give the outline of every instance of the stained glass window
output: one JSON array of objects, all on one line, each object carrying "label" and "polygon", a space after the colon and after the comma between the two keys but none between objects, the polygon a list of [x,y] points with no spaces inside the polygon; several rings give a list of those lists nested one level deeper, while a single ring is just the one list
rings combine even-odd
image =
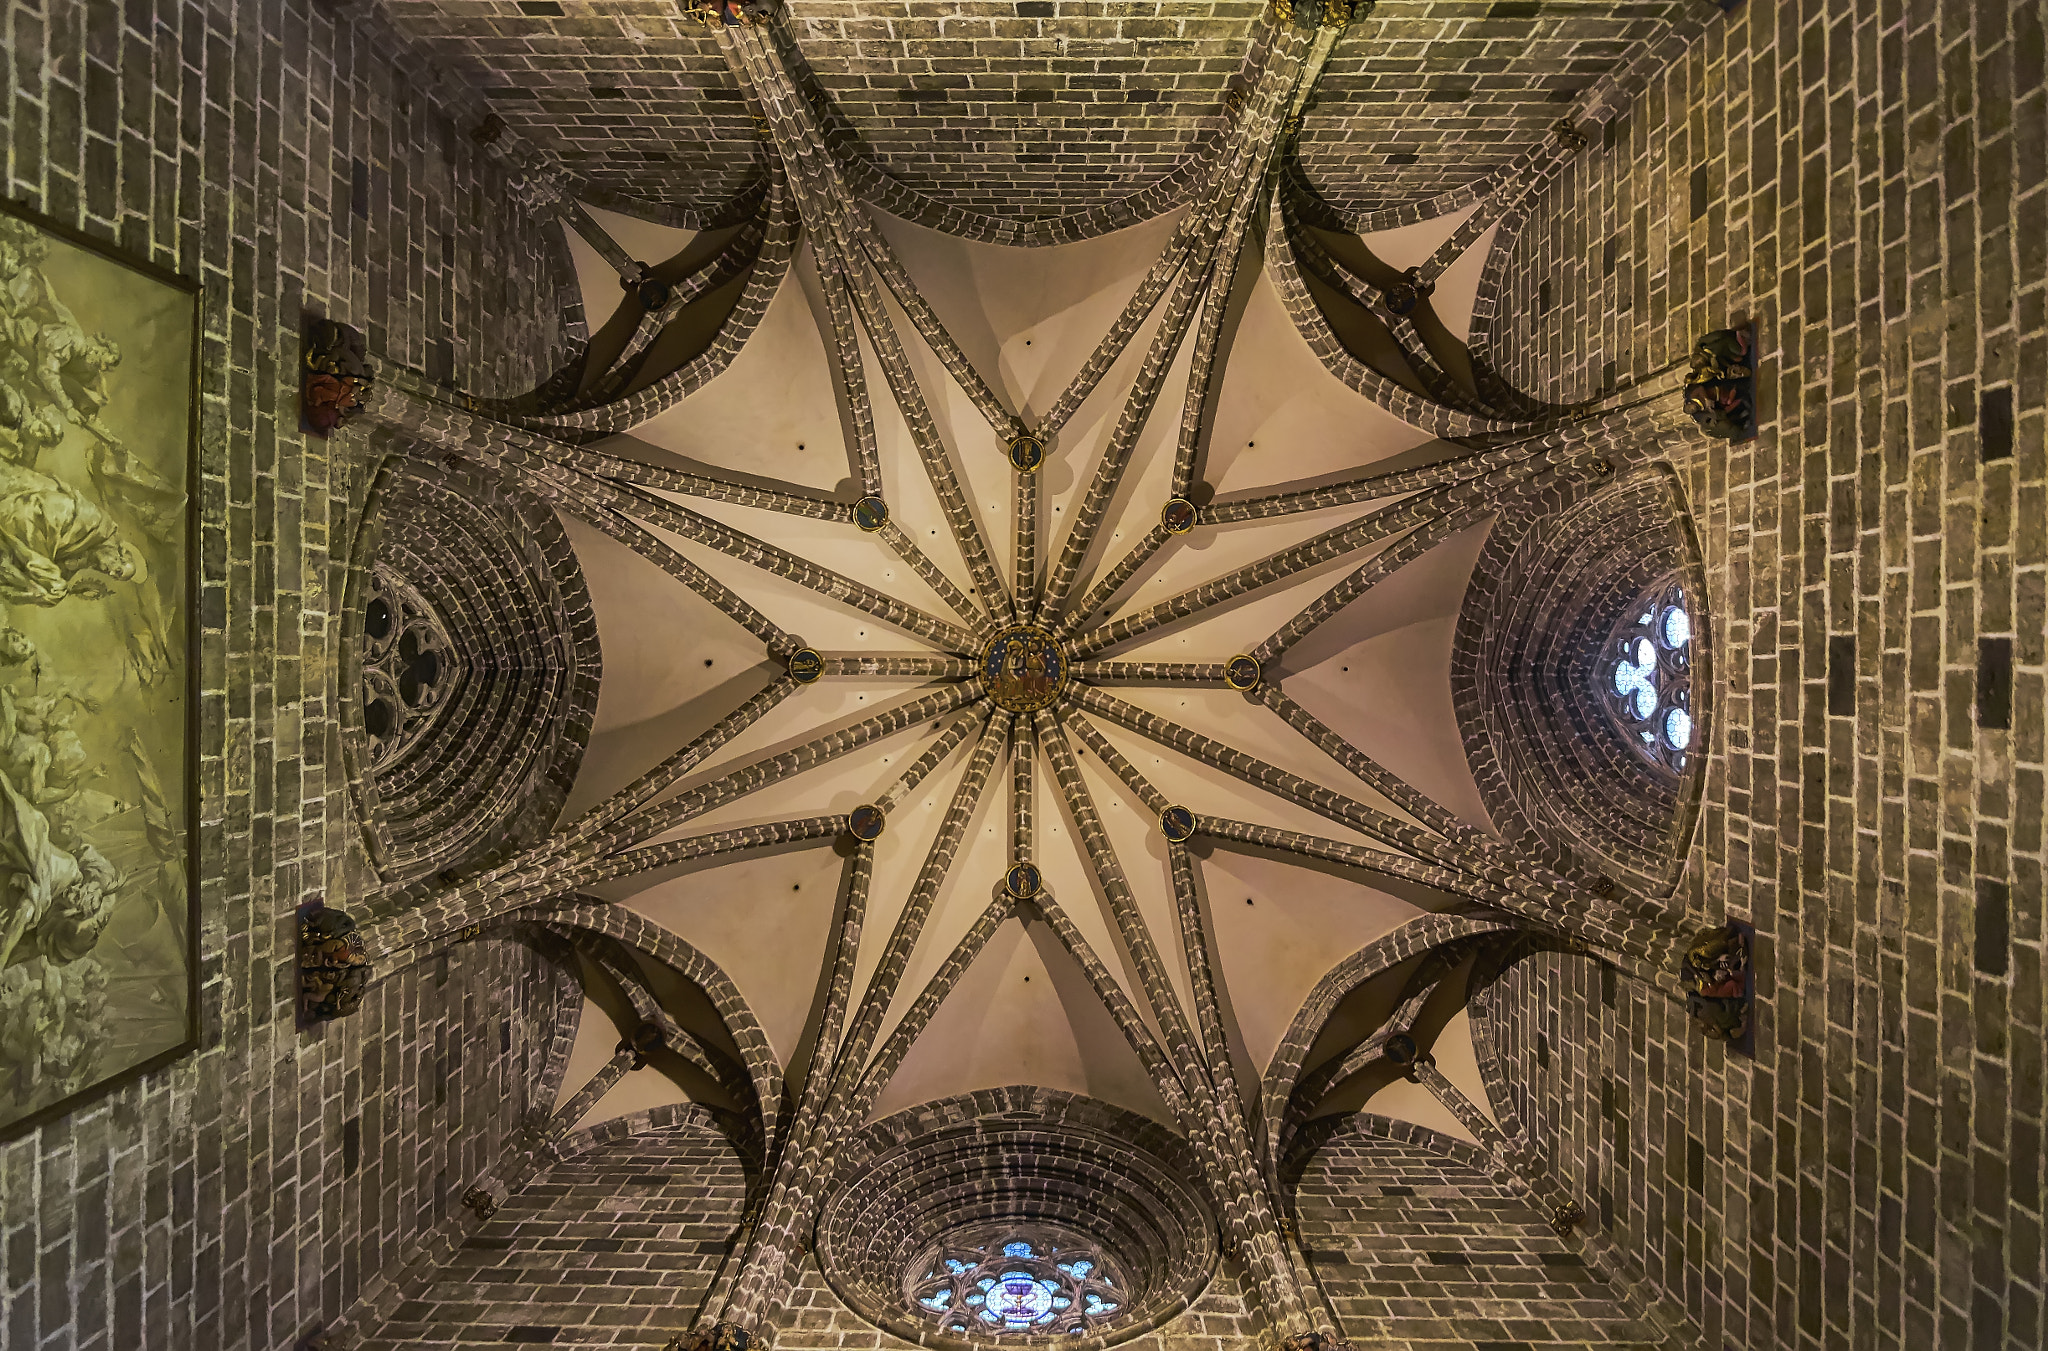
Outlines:
[{"label": "stained glass window", "polygon": [[393,570],[381,563],[374,565],[368,579],[368,597],[363,609],[360,646],[362,720],[370,741],[372,765],[379,768],[393,765],[424,737],[450,699],[462,671],[446,628],[420,592]]},{"label": "stained glass window", "polygon": [[905,1289],[916,1306],[945,1333],[968,1339],[1009,1336],[1079,1336],[1115,1320],[1125,1303],[1120,1284],[1098,1248],[1080,1239],[1047,1233],[1021,1234],[1009,1229],[960,1238],[917,1260],[905,1273]]},{"label": "stained glass window", "polygon": [[1629,617],[1615,632],[1598,679],[1604,705],[1634,749],[1657,768],[1673,773],[1683,772],[1691,759],[1697,729],[1692,704],[1690,680],[1696,632],[1695,617],[1682,586],[1669,578],[1649,590],[1626,612]]}]

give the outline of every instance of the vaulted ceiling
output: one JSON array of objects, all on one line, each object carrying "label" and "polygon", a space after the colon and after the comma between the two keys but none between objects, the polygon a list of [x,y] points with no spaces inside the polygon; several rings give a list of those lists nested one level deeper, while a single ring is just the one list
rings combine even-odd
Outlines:
[{"label": "vaulted ceiling", "polygon": [[[606,664],[597,719],[568,815],[601,801],[768,685],[782,670],[738,624],[606,535],[565,515],[593,597]],[[1450,699],[1450,638],[1483,529],[1439,549],[1354,605],[1290,657],[1289,691],[1364,751],[1473,825],[1487,822],[1464,761]],[[1170,1114],[1123,1036],[1051,934],[1008,920],[911,1050],[874,1109],[875,1115],[977,1089],[1028,1082],[1091,1095],[1166,1121]],[[924,295],[1003,398],[1030,419],[1059,393],[1136,287],[1174,224],[1170,217],[1093,240],[1030,252],[955,239],[884,216],[881,221]],[[802,265],[782,284],[755,334],[725,373],[649,422],[598,447],[637,460],[845,493],[853,481],[823,343],[815,269]],[[844,863],[830,848],[816,848],[607,884],[602,893],[674,932],[721,966],[740,988],[785,1065],[805,1052]],[[1244,306],[1216,410],[1208,477],[1220,496],[1239,496],[1445,451],[1323,370],[1262,278]],[[1216,850],[1204,864],[1238,1059],[1255,1084],[1306,996],[1334,963],[1422,913],[1415,900],[1267,857]],[[852,809],[884,790],[926,737],[907,731],[873,750],[790,778],[692,822],[693,832]],[[705,513],[937,614],[945,604],[873,536],[799,516],[693,501]],[[987,792],[893,1007],[892,1022],[977,916],[1009,861],[1006,801],[1000,784]],[[1272,714],[1229,689],[1122,690],[1128,700],[1316,780],[1332,779],[1331,763]],[[874,620],[706,548],[685,553],[821,650],[900,652],[922,647]],[[904,698],[922,680],[823,681],[755,723],[687,784],[703,782]],[[1171,798],[1194,809],[1364,840],[1207,765],[1108,726],[1107,736]],[[1250,648],[1326,588],[1344,564],[1335,560],[1210,619],[1129,648],[1130,659],[1218,661]],[[1134,610],[1362,514],[1354,507],[1235,527],[1160,563],[1120,607]],[[1173,901],[1155,816],[1098,764],[1084,757],[1085,775],[1154,932],[1171,946]],[[966,762],[971,740],[893,818],[879,849],[868,924],[877,935],[893,923]],[[1011,471],[993,437],[927,351],[913,353],[991,536],[1006,540]],[[1073,507],[1126,392],[1130,353],[1077,414],[1042,479],[1054,528]],[[892,513],[968,588],[898,413],[883,405],[880,434]],[[1043,804],[1045,881],[1104,960],[1119,946],[1068,822]],[[1172,459],[1173,420],[1154,418],[1114,512],[1138,522],[1107,529],[1111,559],[1150,524]],[[1456,1119],[1413,1083],[1374,1085],[1373,1110],[1468,1137]],[[654,1075],[634,1075],[592,1107],[583,1125],[684,1098],[684,1087]],[[622,1032],[592,1003],[561,1094],[565,1100],[609,1057]],[[691,234],[604,212],[600,221],[636,257],[680,253]],[[1436,1042],[1439,1061],[1474,1101],[1485,1102],[1461,1014]],[[620,303],[617,276],[578,240],[579,281],[593,317]],[[1372,239],[1390,261],[1418,260],[1457,223],[1452,217]],[[1471,277],[1438,297],[1454,328],[1471,306]],[[1161,400],[1172,407],[1186,378],[1183,358]],[[1059,790],[1041,764],[1040,803],[1057,804]],[[1135,972],[1112,965],[1142,1009]]]},{"label": "vaulted ceiling", "polygon": [[[1161,7],[1076,5],[1068,0],[971,0],[939,8],[900,0],[790,4],[792,55],[848,163],[872,165],[906,190],[942,205],[1015,220],[1079,214],[1154,187],[1212,150],[1252,71],[1264,0],[1209,0]],[[1344,213],[1388,212],[1471,188],[1539,146],[1574,97],[1636,56],[1690,7],[1682,0],[1618,4],[1561,0],[1379,0],[1343,30],[1305,114],[1295,161],[1318,195]],[[762,177],[765,161],[754,117],[711,32],[669,0],[386,0],[385,7],[404,34],[483,93],[495,114],[585,185],[591,201],[654,206],[709,220]]]}]

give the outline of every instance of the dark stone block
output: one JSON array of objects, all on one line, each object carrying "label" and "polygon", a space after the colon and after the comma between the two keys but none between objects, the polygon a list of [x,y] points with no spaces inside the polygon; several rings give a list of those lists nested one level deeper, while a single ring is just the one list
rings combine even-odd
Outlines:
[{"label": "dark stone block", "polygon": [[1976,885],[1976,901],[1974,913],[1974,967],[1982,975],[2002,977],[2009,973],[2011,960],[2011,891],[2006,882],[1988,878],[1979,878]]},{"label": "dark stone block", "polygon": [[2013,644],[2010,638],[1980,638],[1977,680],[1977,724],[1987,729],[2010,729],[2011,723],[2013,676]]},{"label": "dark stone block", "polygon": [[2009,384],[1981,392],[1979,414],[1979,442],[1981,459],[1986,462],[2011,458],[2013,445],[2013,389]]}]

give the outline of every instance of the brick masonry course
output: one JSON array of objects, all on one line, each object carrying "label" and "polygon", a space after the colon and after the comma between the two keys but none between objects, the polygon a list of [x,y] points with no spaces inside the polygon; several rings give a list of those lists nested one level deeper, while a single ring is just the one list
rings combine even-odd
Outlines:
[{"label": "brick masonry course", "polygon": [[479,391],[511,393],[535,383],[567,350],[555,299],[567,255],[508,204],[503,177],[420,92],[434,82],[372,14],[294,0],[201,3],[50,0],[0,11],[7,195],[203,283],[200,659],[202,1050],[0,1150],[0,1346],[251,1351],[287,1346],[349,1305],[382,1264],[454,1206],[467,1180],[495,1160],[534,1102],[555,1005],[544,966],[524,946],[478,942],[377,987],[355,1017],[311,1034],[292,1029],[293,908],[312,895],[342,904],[369,891],[348,814],[335,709],[344,561],[369,473],[357,439],[308,440],[295,429],[300,310],[325,312],[364,328],[372,349]]},{"label": "brick masonry course", "polygon": [[1754,1062],[1701,1043],[1672,1005],[1571,958],[1545,957],[1516,974],[1509,1079],[1597,1220],[1718,1346],[2037,1348],[2044,1333],[2042,905],[2048,385],[2048,96],[2039,5],[1757,3],[1719,21],[1537,204],[1507,268],[1498,351],[1517,384],[1554,398],[1588,394],[1610,361],[1624,379],[1681,357],[1696,334],[1753,317],[1761,351],[1762,435],[1751,443],[1694,442],[1679,464],[1705,554],[1717,719],[1697,842],[1679,894],[1693,912],[1750,919],[1759,931],[1761,1023]]}]

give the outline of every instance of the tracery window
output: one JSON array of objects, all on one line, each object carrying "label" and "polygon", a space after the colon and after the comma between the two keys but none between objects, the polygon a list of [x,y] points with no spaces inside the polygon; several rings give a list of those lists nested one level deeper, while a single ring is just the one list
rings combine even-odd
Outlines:
[{"label": "tracery window", "polygon": [[363,616],[361,700],[364,726],[370,740],[372,766],[393,764],[429,731],[457,683],[457,663],[452,640],[433,609],[413,586],[391,569],[379,563],[372,568]]},{"label": "tracery window", "polygon": [[1008,1228],[952,1241],[917,1260],[903,1273],[906,1293],[920,1312],[938,1324],[942,1331],[957,1337],[1083,1335],[1116,1320],[1126,1301],[1124,1282],[1096,1245],[1069,1236]]},{"label": "tracery window", "polygon": [[1690,685],[1695,630],[1693,613],[1681,584],[1667,580],[1646,591],[1630,609],[1627,619],[1617,630],[1598,678],[1604,705],[1635,749],[1657,767],[1672,773],[1682,772],[1690,761],[1696,733]]}]

